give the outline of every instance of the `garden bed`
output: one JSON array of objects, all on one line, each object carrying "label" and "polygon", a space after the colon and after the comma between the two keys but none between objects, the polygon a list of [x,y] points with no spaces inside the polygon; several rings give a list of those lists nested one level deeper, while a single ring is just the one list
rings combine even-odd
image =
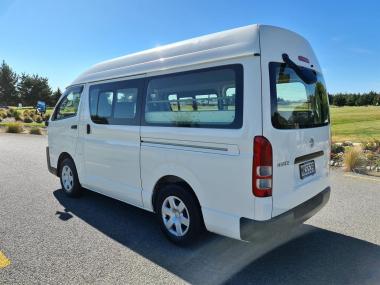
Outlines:
[{"label": "garden bed", "polygon": [[31,108],[9,108],[5,109],[3,107],[0,111],[0,132],[20,133],[24,134],[28,133],[33,134],[42,135],[47,133],[46,127],[44,122],[49,119],[51,111],[47,114],[41,114],[37,112]]},{"label": "garden bed", "polygon": [[330,162],[330,166],[335,167],[342,167],[345,171],[358,173],[376,176],[380,176],[380,141],[374,139],[367,142],[359,143],[353,143],[348,141],[344,142],[339,142],[333,143],[331,147]]}]

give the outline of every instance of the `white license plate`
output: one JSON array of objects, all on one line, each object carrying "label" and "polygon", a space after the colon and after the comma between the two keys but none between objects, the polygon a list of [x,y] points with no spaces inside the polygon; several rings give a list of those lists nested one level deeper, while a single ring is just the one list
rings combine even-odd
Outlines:
[{"label": "white license plate", "polygon": [[315,167],[315,163],[314,160],[312,160],[303,163],[299,165],[300,174],[300,178],[303,179],[306,177],[313,175],[316,173]]}]

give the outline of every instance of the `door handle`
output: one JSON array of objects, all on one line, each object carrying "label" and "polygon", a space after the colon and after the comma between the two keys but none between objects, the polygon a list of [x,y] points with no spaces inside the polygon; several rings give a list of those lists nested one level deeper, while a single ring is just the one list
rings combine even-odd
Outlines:
[{"label": "door handle", "polygon": [[71,129],[77,129],[77,125],[71,125]]},{"label": "door handle", "polygon": [[91,132],[91,127],[88,123],[86,128],[87,130],[87,134],[90,134]]}]

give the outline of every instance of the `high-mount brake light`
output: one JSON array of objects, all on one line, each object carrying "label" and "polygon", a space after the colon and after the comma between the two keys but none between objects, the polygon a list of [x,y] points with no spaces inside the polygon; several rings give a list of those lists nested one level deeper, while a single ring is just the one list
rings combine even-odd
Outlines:
[{"label": "high-mount brake light", "polygon": [[298,58],[301,62],[302,61],[306,63],[310,63],[309,59],[303,56],[298,56]]},{"label": "high-mount brake light", "polygon": [[254,196],[259,197],[268,197],[272,196],[272,183],[273,167],[272,148],[271,144],[265,137],[261,136],[256,136],[254,139],[254,155],[253,159],[252,180],[252,191]]}]

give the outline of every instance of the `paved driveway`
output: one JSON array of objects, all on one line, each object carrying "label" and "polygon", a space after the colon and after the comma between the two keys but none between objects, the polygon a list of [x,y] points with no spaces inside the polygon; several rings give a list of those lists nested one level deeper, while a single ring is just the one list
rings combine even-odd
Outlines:
[{"label": "paved driveway", "polygon": [[[202,242],[190,248],[178,248],[167,242],[160,232],[152,214],[89,191],[80,199],[68,199],[60,190],[59,180],[47,172],[45,156],[46,137],[26,135],[0,134],[0,284],[37,283],[62,284],[90,283],[105,284],[146,283],[244,284],[380,284],[380,181],[364,177],[348,177],[339,172],[332,172],[332,193],[330,202],[323,210],[292,234],[279,236],[256,244],[241,242],[207,233]],[[1,269],[1,254],[12,263]]]}]

